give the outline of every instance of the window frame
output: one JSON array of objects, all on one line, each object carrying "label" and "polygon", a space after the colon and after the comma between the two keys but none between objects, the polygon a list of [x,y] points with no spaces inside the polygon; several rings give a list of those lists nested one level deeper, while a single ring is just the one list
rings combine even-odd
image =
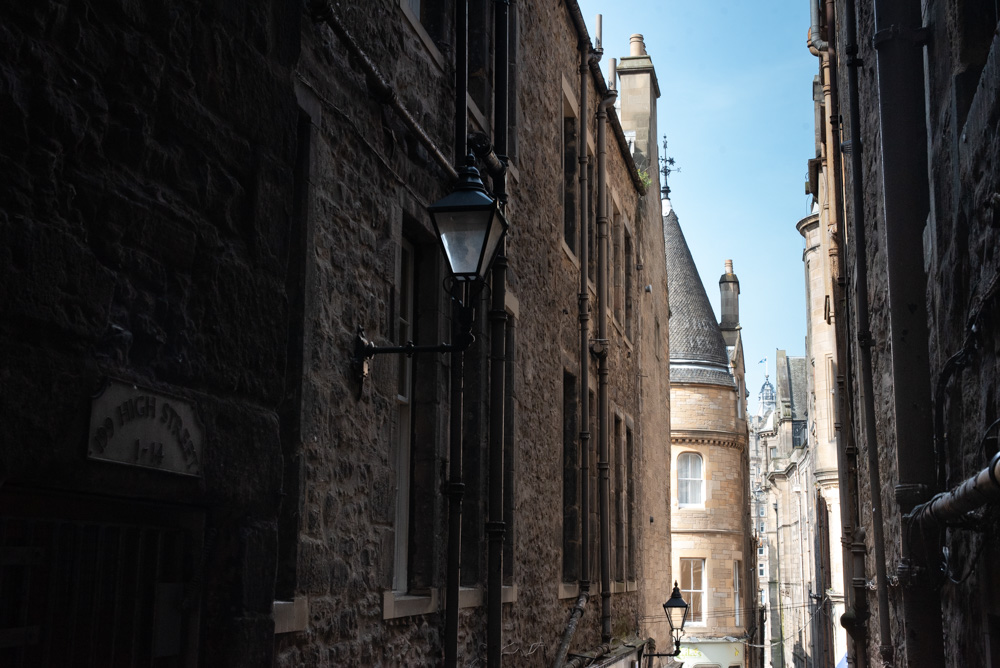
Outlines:
[{"label": "window frame", "polygon": [[[692,451],[688,451],[678,454],[677,461],[677,502],[679,508],[705,508],[705,459],[700,453]],[[697,458],[699,465],[699,477],[686,477],[682,478],[681,462],[682,458],[686,459],[691,458]],[[698,482],[697,488],[699,500],[695,502],[689,501],[682,500],[682,490],[686,487],[681,482]]]},{"label": "window frame", "polygon": [[[707,625],[707,598],[706,594],[707,588],[706,576],[707,570],[707,559],[699,557],[679,557],[680,572],[679,585],[682,596],[689,604],[689,618],[687,624],[701,627]],[[690,570],[691,576],[690,587],[686,587],[684,563],[688,562],[693,566],[697,564],[700,570],[700,588],[694,588],[694,569]],[[695,593],[700,597],[701,606],[699,618],[695,619]]]},{"label": "window frame", "polygon": [[[398,361],[396,403],[397,430],[395,438],[396,452],[396,493],[394,525],[394,565],[392,579],[392,591],[398,594],[409,594],[409,581],[411,489],[412,425],[413,361],[410,356],[400,356]],[[397,342],[401,343],[412,338],[414,325],[415,272],[414,261],[416,255],[414,245],[405,238],[400,240],[398,298],[393,326]]]},{"label": "window frame", "polygon": [[741,595],[741,580],[742,560],[733,560],[733,584],[734,606],[734,622],[737,627],[741,625],[741,610],[742,606]]}]

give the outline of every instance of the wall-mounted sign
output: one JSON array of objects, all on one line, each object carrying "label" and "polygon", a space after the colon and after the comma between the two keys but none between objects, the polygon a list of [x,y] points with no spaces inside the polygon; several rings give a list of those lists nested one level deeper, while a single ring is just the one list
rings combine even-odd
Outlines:
[{"label": "wall-mounted sign", "polygon": [[88,458],[200,477],[204,430],[193,405],[179,398],[161,394],[110,378],[106,387],[92,402],[88,443]]}]

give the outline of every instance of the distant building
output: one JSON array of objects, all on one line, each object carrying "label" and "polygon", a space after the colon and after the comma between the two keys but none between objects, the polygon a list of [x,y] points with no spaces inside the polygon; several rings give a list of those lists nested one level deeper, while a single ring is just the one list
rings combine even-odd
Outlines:
[{"label": "distant building", "polygon": [[717,322],[675,213],[670,209],[663,218],[667,251],[668,282],[671,296],[670,341],[671,396],[672,522],[672,560],[674,577],[690,607],[681,657],[686,666],[713,664],[729,666],[757,666],[757,653],[747,650],[755,642],[758,619],[754,540],[749,516],[748,453],[744,363],[739,330],[739,283],[728,260],[720,284],[722,291],[722,324]]},{"label": "distant building", "polygon": [[767,537],[757,552],[767,566],[770,643],[771,660],[774,666],[811,665],[814,654],[814,619],[822,601],[816,592],[816,498],[814,490],[814,459],[807,435],[807,370],[805,357],[788,357],[784,350],[777,350],[775,362],[775,385],[773,391],[768,379],[762,388],[760,407],[751,427],[754,451],[760,455],[752,464],[760,470],[763,489],[757,488],[760,498],[756,509],[759,532]]}]

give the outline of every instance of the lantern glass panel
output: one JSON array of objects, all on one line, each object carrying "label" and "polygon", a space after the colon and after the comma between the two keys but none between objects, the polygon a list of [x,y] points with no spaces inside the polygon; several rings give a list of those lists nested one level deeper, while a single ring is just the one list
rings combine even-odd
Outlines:
[{"label": "lantern glass panel", "polygon": [[484,257],[484,245],[493,209],[474,211],[438,211],[435,217],[442,244],[453,274],[458,275],[474,275],[478,273]]}]

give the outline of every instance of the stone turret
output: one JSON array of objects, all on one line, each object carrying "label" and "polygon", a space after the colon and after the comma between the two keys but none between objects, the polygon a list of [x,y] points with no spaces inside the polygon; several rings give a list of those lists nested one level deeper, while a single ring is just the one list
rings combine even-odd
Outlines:
[{"label": "stone turret", "polygon": [[725,342],[680,226],[676,213],[672,211],[662,218],[667,249],[668,289],[671,313],[669,328],[671,383],[699,383],[733,386],[734,381],[729,369],[729,358]]}]

